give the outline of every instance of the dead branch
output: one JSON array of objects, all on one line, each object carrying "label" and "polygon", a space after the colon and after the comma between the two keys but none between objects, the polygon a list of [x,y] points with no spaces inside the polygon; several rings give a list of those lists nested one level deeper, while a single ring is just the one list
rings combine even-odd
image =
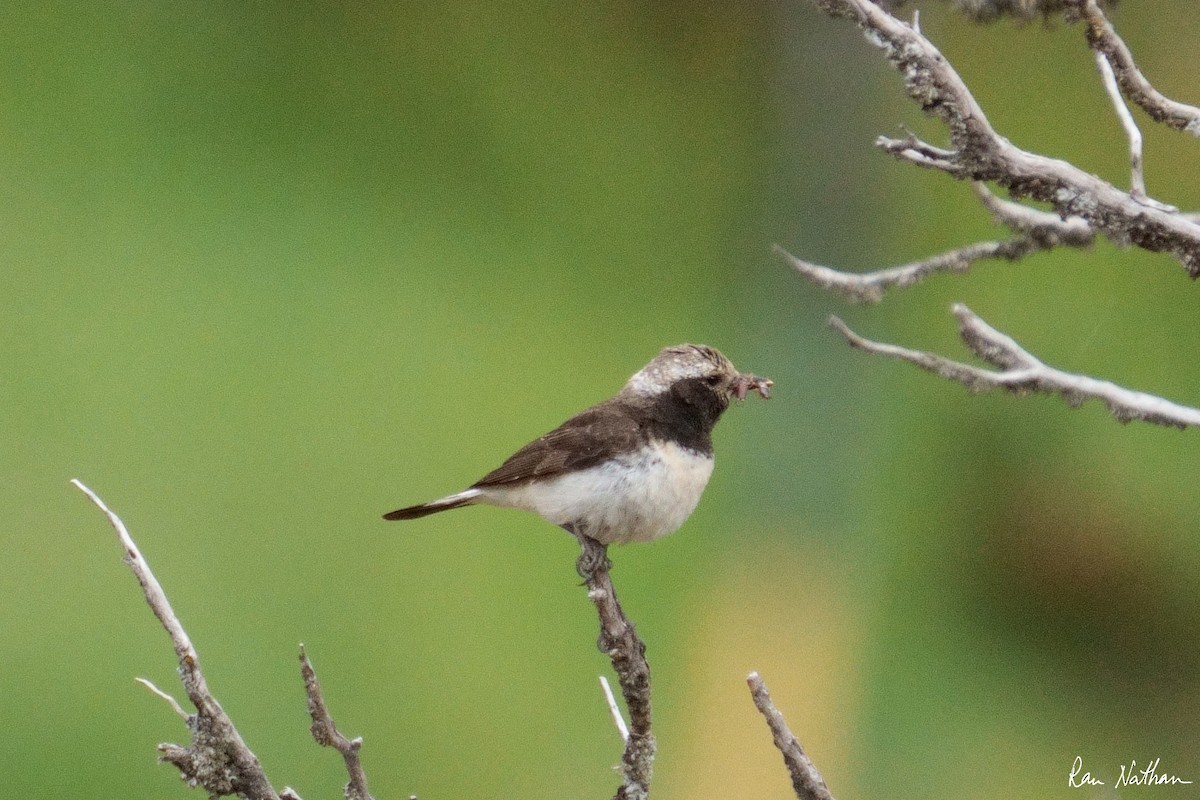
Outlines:
[{"label": "dead branch", "polygon": [[[130,567],[142,588],[148,604],[170,637],[179,661],[179,671],[185,690],[197,713],[189,715],[175,699],[143,677],[137,680],[168,703],[183,718],[192,735],[191,745],[159,744],[160,759],[176,766],[187,785],[203,788],[212,798],[233,795],[250,800],[301,800],[295,789],[288,788],[276,793],[261,766],[209,689],[200,667],[198,655],[162,588],[119,517],[93,492],[76,478],[70,482],[86,495],[109,519],[125,552],[124,560]],[[310,714],[313,718],[312,735],[319,745],[334,747],[343,755],[350,780],[345,789],[346,800],[372,800],[358,755],[362,742],[361,738],[349,740],[338,731],[329,713],[313,668],[301,645],[300,658]]]},{"label": "dead branch", "polygon": [[979,201],[992,215],[995,221],[1017,232],[1029,234],[1045,249],[1057,246],[1066,246],[1080,248],[1090,247],[1094,243],[1095,232],[1083,218],[1075,216],[1062,218],[1057,215],[998,197],[982,183],[973,181],[972,186]]},{"label": "dead branch", "polygon": [[1127,99],[1141,108],[1155,121],[1177,130],[1200,136],[1200,108],[1172,100],[1161,94],[1145,77],[1136,64],[1131,52],[1095,0],[1061,0],[1064,5],[1087,24],[1085,32],[1089,46],[1104,57],[1114,72],[1116,82]]},{"label": "dead branch", "polygon": [[[990,22],[1003,17],[1011,17],[1021,21],[1031,20],[1039,16],[1047,18],[1062,12],[1068,0],[952,0],[952,5],[967,17],[978,22]],[[908,4],[906,0],[878,0],[879,4],[890,10],[897,9]],[[1110,0],[1109,5],[1116,5],[1116,0]]]},{"label": "dead branch", "polygon": [[651,730],[651,708],[650,669],[645,657],[645,645],[637,635],[633,624],[626,616],[617,597],[610,575],[611,564],[607,558],[606,547],[586,536],[577,535],[582,548],[577,567],[599,616],[600,634],[597,645],[601,652],[609,656],[618,679],[629,715],[628,733],[622,758],[623,783],[617,790],[614,800],[647,800],[656,748],[655,740]]},{"label": "dead branch", "polygon": [[[1096,0],[960,0],[956,3],[969,15],[987,19],[1006,14],[1025,16],[1065,12],[1069,21],[1084,20],[1102,80],[1129,141],[1131,188],[1127,193],[1069,163],[1022,150],[997,133],[961,77],[919,29],[889,14],[885,7],[898,7],[904,1],[812,0],[828,14],[852,18],[903,76],[906,93],[927,113],[946,124],[951,147],[942,149],[910,134],[902,138],[878,137],[876,145],[904,161],[974,181],[978,197],[998,221],[1017,235],[1007,240],[974,244],[902,266],[865,274],[845,273],[788,256],[794,268],[812,282],[859,301],[877,302],[886,288],[910,285],[936,272],[963,271],[982,258],[1014,259],[1059,245],[1086,247],[1101,232],[1120,247],[1131,244],[1152,252],[1171,252],[1193,278],[1200,276],[1200,222],[1195,214],[1180,214],[1176,208],[1148,196],[1144,183],[1141,133],[1121,96],[1143,108],[1154,120],[1200,136],[1200,109],[1167,99],[1147,82]],[[1089,398],[1101,399],[1120,422],[1139,420],[1180,428],[1198,425],[1200,411],[1105,381],[1049,368],[961,305],[954,306],[964,341],[978,356],[1002,369],[993,372],[928,353],[863,339],[834,316],[830,322],[852,345],[865,351],[902,359],[977,391],[1001,387],[1020,395],[1034,391],[1060,394],[1074,407]],[[994,181],[1016,198],[1027,197],[1052,205],[1054,215],[995,197],[982,182]]]},{"label": "dead branch", "polygon": [[359,757],[359,751],[363,742],[362,738],[348,739],[338,730],[326,706],[320,685],[312,665],[302,644],[299,655],[302,676],[306,690],[308,709],[313,722],[310,730],[314,739],[319,745],[336,749],[343,757],[349,778],[344,790],[345,800],[374,800],[368,791],[367,778]]},{"label": "dead branch", "polygon": [[1166,210],[1167,204],[1144,202],[1067,162],[1022,150],[994,131],[985,114],[964,82],[938,49],[913,26],[894,17],[871,0],[813,0],[818,7],[832,15],[852,18],[868,35],[868,40],[882,48],[895,69],[903,75],[906,93],[928,114],[937,117],[947,126],[951,148],[938,148],[910,134],[902,139],[879,137],[877,143],[884,151],[922,167],[940,170],[960,179],[996,182],[1016,198],[1027,197],[1050,204],[1062,219],[1077,216],[1119,245],[1133,244],[1151,252],[1170,252],[1193,277],[1200,276],[1200,226],[1183,216]]},{"label": "dead branch", "polygon": [[1096,53],[1095,58],[1098,69],[1101,75],[1103,84],[1129,141],[1131,178],[1130,183],[1130,192],[1132,196],[1145,200],[1147,197],[1144,178],[1143,141],[1142,135],[1122,97],[1115,75],[1109,62],[1102,53]]},{"label": "dead branch", "polygon": [[213,797],[235,795],[252,800],[279,800],[280,796],[269,782],[258,759],[245,743],[231,720],[211,693],[200,667],[198,655],[160,585],[119,517],[106,506],[102,500],[79,480],[74,479],[70,482],[81,491],[105,514],[115,530],[125,554],[124,558],[142,587],[147,603],[170,637],[178,660],[182,684],[196,712],[185,719],[193,739],[188,747],[167,743],[159,745],[160,758],[178,768],[184,781],[190,785],[201,787]]},{"label": "dead branch", "polygon": [[798,800],[834,800],[823,778],[797,739],[789,729],[783,716],[774,705],[763,680],[757,672],[750,672],[747,681],[755,706],[764,717],[771,732],[775,746],[781,751]]},{"label": "dead branch", "polygon": [[864,273],[851,273],[816,264],[799,258],[776,246],[775,252],[785,258],[797,272],[814,284],[836,292],[852,302],[861,303],[879,303],[887,289],[911,286],[935,274],[950,272],[959,273],[967,271],[978,261],[989,260],[1017,261],[1032,253],[1060,246],[1087,247],[1094,242],[1095,232],[1079,217],[1060,218],[1056,215],[996,197],[982,183],[974,182],[973,187],[979,200],[992,214],[996,221],[1008,227],[1017,234],[1005,240],[980,242],[953,249],[941,254],[907,264]]},{"label": "dead branch", "polygon": [[886,289],[908,287],[936,273],[949,272],[965,272],[977,261],[993,259],[1012,261],[1019,259],[1039,248],[1028,235],[1020,235],[1001,241],[986,241],[958,248],[915,262],[861,274],[844,272],[802,260],[776,246],[775,251],[786,259],[796,271],[816,285],[837,292],[853,303],[877,303],[882,300]]},{"label": "dead branch", "polygon": [[935,354],[869,340],[855,333],[837,317],[831,317],[829,322],[852,346],[865,352],[903,360],[942,377],[961,384],[976,393],[1001,388],[1020,396],[1035,392],[1061,395],[1070,406],[1077,407],[1089,399],[1101,400],[1119,422],[1142,421],[1181,429],[1200,425],[1200,410],[1170,402],[1160,397],[1127,389],[1107,381],[1062,371],[1046,365],[1021,347],[1015,340],[993,328],[962,304],[957,304],[951,309],[958,319],[960,336],[968,348],[979,357],[999,369],[990,370],[951,360]]}]

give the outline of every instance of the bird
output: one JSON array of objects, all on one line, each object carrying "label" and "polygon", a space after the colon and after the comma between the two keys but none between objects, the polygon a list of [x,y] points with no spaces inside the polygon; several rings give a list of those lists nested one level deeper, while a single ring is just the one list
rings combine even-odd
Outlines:
[{"label": "bird", "polygon": [[768,399],[772,380],[739,371],[715,348],[697,343],[665,347],[628,380],[618,394],[571,417],[561,425],[518,450],[501,465],[461,492],[383,514],[385,520],[410,520],[466,506],[479,504],[528,510],[578,537],[585,546],[593,542],[602,546],[655,540],[678,529],[695,509],[714,469],[712,430],[733,399],[744,400],[750,391]]}]

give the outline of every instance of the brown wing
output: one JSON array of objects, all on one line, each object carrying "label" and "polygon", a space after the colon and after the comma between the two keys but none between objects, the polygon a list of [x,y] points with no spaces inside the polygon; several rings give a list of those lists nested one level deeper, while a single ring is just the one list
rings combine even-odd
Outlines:
[{"label": "brown wing", "polygon": [[484,487],[523,482],[535,478],[547,478],[569,470],[584,469],[612,458],[615,454],[633,449],[644,437],[641,425],[623,409],[606,403],[587,410],[566,421],[562,425],[522,448],[505,461],[502,465],[479,480],[473,487]]}]

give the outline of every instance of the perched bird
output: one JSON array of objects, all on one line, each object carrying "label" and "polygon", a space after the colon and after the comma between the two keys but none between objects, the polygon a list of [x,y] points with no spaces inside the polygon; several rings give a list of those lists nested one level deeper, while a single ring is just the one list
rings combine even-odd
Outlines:
[{"label": "perched bird", "polygon": [[728,358],[709,346],[687,344],[665,348],[627,382],[617,395],[574,416],[555,429],[527,445],[467,489],[433,501],[385,513],[385,520],[413,519],[462,506],[482,504],[528,510],[580,537],[604,544],[651,541],[677,529],[694,510],[713,470],[712,430],[734,396],[740,401],[752,390],[767,399],[772,380],[738,372]]}]

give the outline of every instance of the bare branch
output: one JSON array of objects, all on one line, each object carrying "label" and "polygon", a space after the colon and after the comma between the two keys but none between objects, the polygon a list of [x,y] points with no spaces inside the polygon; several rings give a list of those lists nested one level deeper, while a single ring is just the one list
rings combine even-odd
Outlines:
[{"label": "bare branch", "polygon": [[170,637],[178,659],[181,682],[198,713],[186,716],[193,742],[187,747],[165,743],[159,745],[160,759],[176,766],[188,785],[201,787],[213,797],[235,795],[252,800],[279,800],[279,796],[270,784],[257,758],[247,746],[231,720],[211,693],[200,668],[198,655],[160,585],[119,517],[107,507],[99,497],[76,478],[70,482],[86,495],[107,517],[115,530],[125,554],[124,561],[130,567],[142,588],[148,604]]},{"label": "bare branch", "polygon": [[771,732],[775,746],[781,751],[792,782],[793,788],[799,800],[834,800],[823,778],[787,725],[783,716],[774,705],[763,680],[757,672],[751,672],[746,679],[755,705],[764,717]]},{"label": "bare branch", "polygon": [[883,49],[891,63],[904,77],[906,92],[925,112],[941,119],[947,126],[952,148],[945,151],[911,137],[901,140],[882,137],[878,143],[888,152],[919,165],[944,171],[960,179],[997,182],[1015,198],[1028,197],[1050,204],[1063,220],[1076,215],[1119,245],[1132,244],[1152,252],[1170,252],[1193,277],[1200,276],[1200,226],[1184,217],[1140,200],[1067,162],[1024,151],[996,133],[970,91],[937,48],[910,25],[894,17],[871,0],[814,0],[816,5],[832,15],[851,17],[867,34],[870,41]]},{"label": "bare branch", "polygon": [[1057,215],[998,197],[981,182],[972,182],[977,197],[997,222],[1017,232],[1029,234],[1047,249],[1054,246],[1089,247],[1094,243],[1095,232],[1084,219],[1077,216],[1062,218]]},{"label": "bare branch", "polygon": [[930,353],[865,339],[854,332],[837,317],[831,317],[829,323],[854,347],[867,352],[906,361],[949,380],[960,383],[975,393],[1001,388],[1021,396],[1034,392],[1060,394],[1070,406],[1077,407],[1089,398],[1103,401],[1119,422],[1142,421],[1181,429],[1200,425],[1200,410],[1173,403],[1157,396],[1126,389],[1110,382],[1049,367],[1021,347],[1015,340],[993,328],[962,304],[957,304],[951,309],[958,319],[960,336],[971,352],[999,369],[994,371],[958,362]]},{"label": "bare branch", "polygon": [[1086,35],[1089,45],[1111,65],[1116,80],[1124,94],[1131,102],[1140,107],[1153,119],[1174,129],[1200,136],[1200,108],[1169,99],[1156,90],[1138,68],[1130,51],[1095,0],[1063,0],[1064,4],[1086,22]]},{"label": "bare branch", "polygon": [[959,169],[958,152],[934,146],[920,139],[910,132],[903,138],[899,139],[883,136],[877,137],[875,144],[889,154],[924,168],[944,171],[957,175]]},{"label": "bare branch", "polygon": [[1018,235],[1002,241],[984,241],[951,250],[929,258],[890,268],[864,273],[849,273],[799,259],[776,245],[775,252],[785,258],[794,269],[815,285],[838,292],[852,302],[875,303],[881,301],[886,289],[906,287],[922,281],[933,274],[947,272],[963,273],[978,261],[992,259],[1015,261],[1035,252],[1062,245],[1078,247],[1091,246],[1095,235],[1085,221],[1078,217],[1061,219],[1056,215],[996,197],[983,184],[976,182],[973,186],[978,197],[996,220],[1016,231]]},{"label": "bare branch", "polygon": [[336,749],[343,757],[349,778],[344,790],[345,800],[374,800],[368,791],[367,778],[358,754],[362,744],[362,738],[348,739],[338,730],[326,706],[320,685],[312,665],[302,644],[299,653],[302,677],[306,688],[308,709],[313,722],[310,730],[314,739],[319,745]]},{"label": "bare branch", "polygon": [[1111,65],[1102,53],[1096,52],[1095,57],[1102,81],[1129,141],[1130,153],[1131,177],[1130,191],[1135,197],[1146,198],[1143,161],[1143,141],[1141,133],[1132,115],[1122,99]]},{"label": "bare branch", "polygon": [[610,658],[618,678],[629,715],[629,731],[622,758],[623,782],[615,794],[615,800],[647,800],[656,746],[651,728],[650,668],[645,658],[645,646],[636,633],[633,623],[626,617],[617,597],[610,575],[611,564],[607,557],[607,547],[584,535],[575,534],[582,546],[577,568],[588,590],[588,596],[597,609],[600,625],[598,648]]},{"label": "bare branch", "polygon": [[954,249],[923,260],[867,273],[848,273],[799,259],[776,246],[775,251],[786,259],[796,271],[816,285],[837,292],[852,302],[865,303],[877,303],[882,300],[885,290],[913,285],[936,273],[947,272],[963,273],[977,261],[989,259],[1017,260],[1034,251],[1041,249],[1030,236],[1020,235],[1003,241],[985,241]]},{"label": "bare branch", "polygon": [[1095,57],[1104,85],[1128,139],[1130,150],[1131,177],[1130,192],[1134,198],[1149,205],[1153,205],[1164,211],[1174,213],[1178,212],[1178,208],[1149,198],[1145,188],[1142,134],[1122,97],[1112,68],[1106,57],[1101,52],[1096,52]]},{"label": "bare branch", "polygon": [[619,734],[624,742],[628,742],[629,738],[629,730],[618,706],[610,685],[606,677],[601,675],[599,679],[608,709]]},{"label": "bare branch", "polygon": [[[1039,16],[1047,18],[1062,11],[1067,0],[952,0],[952,4],[967,17],[977,22],[989,22],[1006,16],[1010,16],[1022,21],[1027,21]],[[898,9],[907,4],[906,0],[876,0],[880,5],[891,11]],[[1115,5],[1115,0],[1109,4]]]}]

